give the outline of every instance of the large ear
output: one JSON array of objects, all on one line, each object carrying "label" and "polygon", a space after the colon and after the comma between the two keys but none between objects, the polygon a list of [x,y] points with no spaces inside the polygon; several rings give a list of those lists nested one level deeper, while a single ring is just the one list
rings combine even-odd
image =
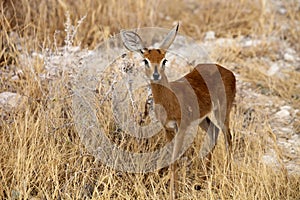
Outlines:
[{"label": "large ear", "polygon": [[173,42],[177,34],[179,27],[179,23],[177,23],[177,25],[170,31],[162,42],[160,46],[161,49],[163,49],[167,50]]},{"label": "large ear", "polygon": [[145,49],[144,45],[139,35],[136,33],[132,31],[129,31],[121,30],[121,38],[125,47],[130,51],[136,51],[140,52],[144,49]]}]

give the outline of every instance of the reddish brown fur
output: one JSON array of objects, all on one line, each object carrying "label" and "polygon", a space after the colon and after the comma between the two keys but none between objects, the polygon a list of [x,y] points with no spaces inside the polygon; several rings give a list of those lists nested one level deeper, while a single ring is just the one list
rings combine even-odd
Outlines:
[{"label": "reddish brown fur", "polygon": [[165,50],[157,49],[149,49],[151,50],[146,50],[143,54],[145,58],[149,59],[152,63],[160,63],[161,61],[165,56],[166,51]]},{"label": "reddish brown fur", "polygon": [[[185,123],[187,124],[195,119],[202,118],[212,111],[211,93],[218,94],[219,87],[217,79],[221,77],[224,86],[226,97],[226,118],[229,117],[230,112],[235,95],[235,77],[232,72],[217,64],[199,64],[189,73],[180,79],[169,83],[165,74],[161,73],[162,77],[163,77],[161,81],[151,83],[152,92],[155,104],[161,105],[166,110],[166,117],[162,123],[164,125],[171,120],[176,120],[180,126],[181,122],[182,116],[190,116],[190,111],[199,110],[199,113],[193,113],[192,117],[185,118],[190,121]],[[165,51],[153,49],[155,50],[147,50],[144,56],[149,59],[151,63],[160,63],[165,55]],[[197,98],[198,102],[198,108],[193,104],[196,102],[190,102],[193,96]],[[213,87],[208,90],[207,84]],[[156,111],[157,116],[161,114]],[[224,121],[227,123],[228,119]],[[192,90],[187,88],[192,88]],[[182,102],[180,107],[180,102]]]}]

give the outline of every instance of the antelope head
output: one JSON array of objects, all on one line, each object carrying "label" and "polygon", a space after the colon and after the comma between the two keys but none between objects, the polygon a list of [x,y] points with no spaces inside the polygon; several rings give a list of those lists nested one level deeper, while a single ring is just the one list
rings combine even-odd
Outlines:
[{"label": "antelope head", "polygon": [[143,42],[139,35],[135,32],[131,31],[121,31],[121,36],[124,46],[130,51],[134,51],[140,53],[140,54],[143,58],[144,67],[145,69],[145,73],[148,79],[152,82],[157,82],[163,80],[161,79],[166,79],[166,76],[164,72],[167,61],[165,57],[167,51],[173,42],[177,34],[179,26],[179,24],[177,24],[167,35],[163,40],[160,45],[158,49],[149,49],[145,47]]}]

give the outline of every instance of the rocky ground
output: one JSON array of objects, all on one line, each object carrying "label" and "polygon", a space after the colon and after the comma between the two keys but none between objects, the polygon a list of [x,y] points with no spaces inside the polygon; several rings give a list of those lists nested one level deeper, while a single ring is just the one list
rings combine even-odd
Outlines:
[{"label": "rocky ground", "polygon": [[[300,108],[294,107],[291,103],[280,98],[276,95],[270,95],[269,91],[263,88],[257,89],[253,85],[239,70],[235,71],[236,64],[232,63],[233,69],[237,77],[237,93],[236,102],[241,103],[246,115],[250,117],[257,114],[263,115],[270,125],[270,129],[274,134],[278,146],[282,151],[282,157],[285,166],[290,173],[300,173],[300,134],[299,130],[300,118]],[[275,77],[283,82],[288,81],[291,73],[300,71],[300,54],[287,42],[277,36],[265,38],[260,36],[255,37],[251,36],[241,35],[235,38],[221,38],[217,37],[214,31],[210,31],[205,34],[203,41],[198,41],[198,45],[201,46],[210,56],[222,49],[236,48],[243,51],[251,48],[255,49],[256,46],[272,46],[277,49],[276,54],[256,57],[249,57],[245,62],[251,63],[251,59],[259,59],[265,64],[261,66],[254,66],[267,77]],[[83,57],[97,54],[97,51],[80,50],[80,48],[70,46],[67,48],[58,49],[57,52],[37,52],[29,53],[21,49],[21,45],[16,47],[25,54],[19,55],[20,63],[29,66],[38,59],[43,60],[45,69],[46,70],[34,77],[42,81],[50,81],[57,78],[63,73],[68,73],[71,77],[78,72],[77,68]],[[17,112],[28,100],[28,95],[5,91],[0,94],[0,100],[1,118],[6,119],[9,114],[13,112]],[[22,70],[17,69],[13,66],[6,66],[6,68],[1,69],[0,74],[3,80],[18,81],[23,74]],[[263,160],[271,165],[278,165],[278,159],[274,149],[270,148],[265,154]],[[273,0],[273,5],[280,16],[285,15],[287,11],[284,5],[281,1]],[[295,86],[299,92],[295,98],[300,98],[300,82]],[[294,31],[299,31],[300,23],[298,21]],[[282,32],[287,28],[285,24],[280,24]],[[15,37],[15,39],[21,43],[22,38]],[[267,8],[265,12],[271,12]],[[216,56],[212,56],[214,61]]]},{"label": "rocky ground", "polygon": [[[300,138],[299,127],[299,108],[292,107],[289,102],[284,101],[275,95],[269,95],[267,91],[254,89],[251,83],[242,78],[243,75],[236,72],[237,80],[237,93],[236,102],[241,103],[244,110],[244,114],[250,116],[249,119],[257,113],[263,114],[266,120],[268,120],[271,130],[275,135],[278,146],[282,151],[284,164],[290,173],[300,173]],[[266,41],[258,38],[253,39],[246,36],[241,36],[235,39],[229,38],[217,38],[212,30],[206,33],[204,40],[198,44],[207,51],[209,55],[221,48],[229,48],[233,46],[236,48],[246,49],[264,43],[276,43],[280,49],[280,54],[276,55],[279,59],[274,61],[267,57],[259,57],[269,64],[267,68],[262,66],[260,70],[268,77],[276,76],[286,82],[289,77],[289,72],[300,71],[300,58],[296,50],[278,38],[268,38]],[[37,78],[46,81],[50,81],[58,77],[62,73],[67,73],[71,76],[78,72],[77,65],[72,64],[80,61],[85,56],[96,54],[96,52],[90,51],[81,51],[79,48],[71,47],[67,50],[62,48],[59,53],[47,55],[35,52],[30,55],[21,55],[21,60],[24,64],[32,61],[38,57],[45,60],[45,72],[40,74]],[[9,113],[16,112],[27,99],[26,95],[22,95],[15,92],[2,92],[0,95],[0,107],[4,112],[1,114],[3,118]],[[17,71],[10,70],[9,65],[6,70],[1,71],[1,75],[8,79],[17,81],[23,72],[21,70]],[[272,165],[279,165],[274,149],[269,149],[263,158],[264,161]],[[296,87],[300,89],[300,82]],[[278,12],[284,12],[282,9]],[[66,52],[68,59],[66,59]]]}]

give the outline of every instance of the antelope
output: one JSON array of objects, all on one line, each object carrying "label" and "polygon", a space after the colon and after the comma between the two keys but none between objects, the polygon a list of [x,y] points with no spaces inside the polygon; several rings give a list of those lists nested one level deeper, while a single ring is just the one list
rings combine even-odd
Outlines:
[{"label": "antelope", "polygon": [[137,52],[143,57],[145,75],[150,83],[153,97],[155,115],[162,125],[168,141],[171,141],[174,136],[175,139],[172,155],[174,161],[171,165],[170,170],[171,174],[170,181],[170,199],[176,199],[177,181],[175,158],[177,160],[187,127],[195,120],[199,120],[199,126],[207,132],[206,136],[211,143],[212,147],[206,155],[209,164],[210,162],[212,153],[220,131],[224,134],[225,142],[229,160],[231,158],[232,142],[232,137],[230,132],[229,123],[230,112],[232,107],[236,91],[236,82],[234,74],[229,70],[217,64],[199,64],[189,73],[177,80],[170,82],[165,72],[167,60],[165,56],[176,37],[179,27],[178,23],[166,36],[160,44],[160,47],[156,49],[154,48],[150,49],[144,46],[142,39],[138,34],[132,31],[121,30],[121,34],[122,42],[126,49],[133,52]]}]

